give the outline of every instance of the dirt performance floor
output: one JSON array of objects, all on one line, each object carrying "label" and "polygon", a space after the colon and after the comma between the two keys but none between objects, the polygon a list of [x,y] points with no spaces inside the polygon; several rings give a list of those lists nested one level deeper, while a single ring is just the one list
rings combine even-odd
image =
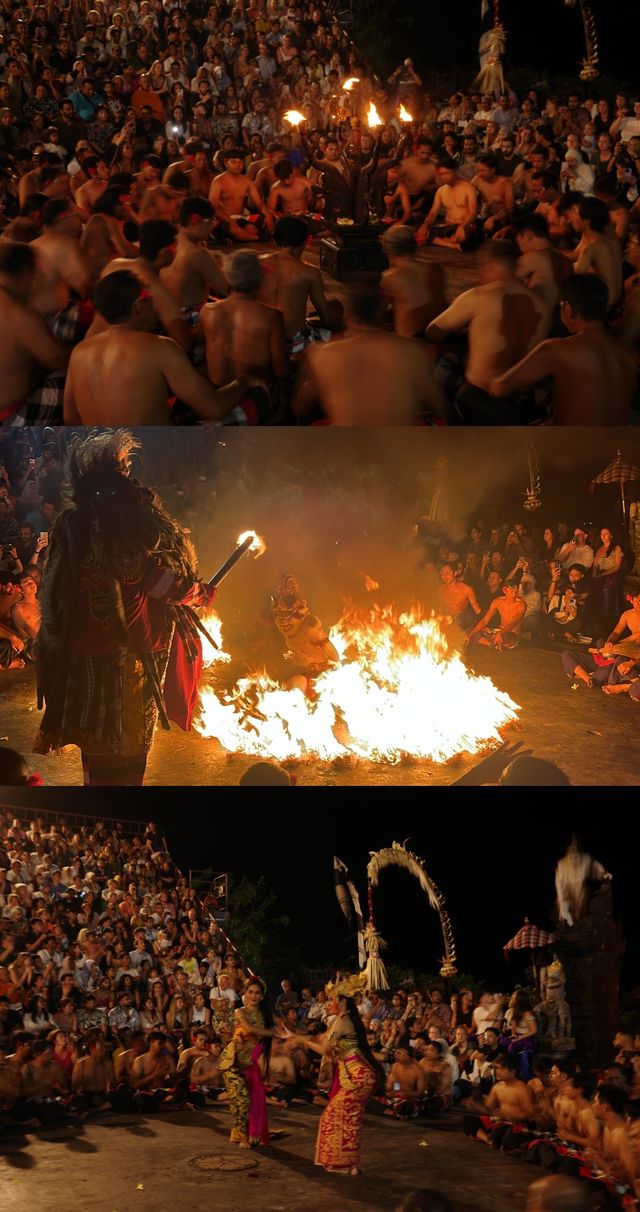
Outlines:
[{"label": "dirt performance floor", "polygon": [[164,1212],[177,1207],[183,1212],[225,1208],[225,1212],[375,1212],[395,1209],[407,1192],[422,1187],[437,1188],[454,1201],[455,1212],[519,1212],[524,1209],[527,1185],[540,1174],[534,1168],[463,1137],[457,1112],[441,1121],[400,1122],[366,1116],[363,1138],[362,1175],[356,1178],[329,1175],[312,1164],[319,1109],[295,1105],[286,1112],[270,1112],[270,1127],[282,1133],[264,1150],[242,1152],[228,1143],[229,1120],[226,1111],[181,1111],[146,1119],[102,1114],[86,1121],[80,1128],[58,1128],[0,1140],[0,1178],[3,1212],[60,1212],[146,1212]]},{"label": "dirt performance floor", "polygon": [[[610,698],[583,685],[574,691],[561,666],[559,653],[521,645],[517,650],[501,654],[474,648],[467,661],[477,673],[490,676],[498,688],[507,692],[520,707],[519,720],[521,729],[509,731],[508,740],[519,741],[538,755],[559,763],[574,785],[637,785],[640,781],[638,757],[638,707],[625,696]],[[227,754],[215,740],[181,732],[174,726],[169,734],[158,728],[147,768],[146,785],[236,786],[242,773],[255,759],[242,754]],[[450,784],[477,764],[480,759],[466,754],[443,765],[423,760],[404,761],[396,765],[346,759],[331,764],[313,760],[285,763],[300,785],[389,786],[442,786]],[[33,669],[0,674],[0,744],[10,745],[29,756],[30,768],[40,772],[46,785],[79,785],[83,781],[79,753],[75,748],[61,756],[45,757],[29,754],[38,725]],[[496,775],[489,772],[483,781],[496,782]]]}]

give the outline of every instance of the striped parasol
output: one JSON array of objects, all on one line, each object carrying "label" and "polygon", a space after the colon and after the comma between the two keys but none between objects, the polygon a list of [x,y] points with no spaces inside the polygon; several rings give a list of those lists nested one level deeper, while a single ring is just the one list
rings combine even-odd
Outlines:
[{"label": "striped parasol", "polygon": [[640,480],[640,468],[625,460],[621,451],[618,450],[615,460],[608,465],[601,473],[593,479],[588,490],[593,493],[595,486],[603,484],[619,484],[623,521],[626,528],[626,504],[624,487],[625,483]]},{"label": "striped parasol", "polygon": [[525,923],[513,938],[504,945],[503,951],[518,950],[536,950],[555,942],[555,935],[530,923],[526,918]]},{"label": "striped parasol", "polygon": [[508,951],[527,950],[531,952],[531,961],[536,989],[538,993],[538,973],[535,958],[536,951],[555,942],[556,935],[538,927],[531,923],[526,917],[524,924],[516,934],[504,945],[503,952],[506,960],[508,956]]}]

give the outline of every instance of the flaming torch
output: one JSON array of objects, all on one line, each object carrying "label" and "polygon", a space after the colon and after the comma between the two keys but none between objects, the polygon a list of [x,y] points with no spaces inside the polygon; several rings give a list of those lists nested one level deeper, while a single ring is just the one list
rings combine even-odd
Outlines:
[{"label": "flaming torch", "polygon": [[207,584],[210,590],[217,587],[244,555],[249,551],[253,551],[255,559],[263,554],[266,549],[266,545],[264,539],[254,531],[248,531],[238,536],[236,549],[219,568]]},{"label": "flaming torch", "polygon": [[352,118],[356,116],[358,111],[358,100],[353,91],[360,83],[360,78],[356,77],[350,77],[342,84],[342,91],[347,94],[346,103],[351,113]]},{"label": "flaming torch", "polygon": [[406,123],[412,122],[413,120],[412,116],[404,106],[401,102],[399,109],[399,117],[401,122]]},{"label": "flaming torch", "polygon": [[373,130],[382,125],[383,121],[378,112],[373,102],[371,100],[367,113],[367,122],[370,130]]},{"label": "flaming torch", "polygon": [[288,110],[284,112],[283,117],[290,125],[297,128],[301,123],[305,121],[304,115],[298,111],[294,110]]}]

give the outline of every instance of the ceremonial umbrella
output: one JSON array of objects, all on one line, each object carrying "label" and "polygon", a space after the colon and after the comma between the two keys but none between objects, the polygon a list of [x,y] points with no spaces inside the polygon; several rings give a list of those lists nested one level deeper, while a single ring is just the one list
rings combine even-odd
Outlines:
[{"label": "ceremonial umbrella", "polygon": [[525,923],[517,933],[504,946],[505,959],[508,958],[506,952],[518,950],[529,950],[531,954],[531,961],[533,969],[536,992],[538,992],[538,975],[534,957],[536,951],[555,942],[556,935],[529,923],[529,918],[525,918]]},{"label": "ceremonial umbrella", "polygon": [[590,484],[589,491],[592,493],[596,484],[619,484],[623,523],[626,529],[627,522],[626,515],[626,505],[624,485],[629,482],[640,480],[640,469],[623,458],[622,452],[618,450],[615,460],[606,467]]}]

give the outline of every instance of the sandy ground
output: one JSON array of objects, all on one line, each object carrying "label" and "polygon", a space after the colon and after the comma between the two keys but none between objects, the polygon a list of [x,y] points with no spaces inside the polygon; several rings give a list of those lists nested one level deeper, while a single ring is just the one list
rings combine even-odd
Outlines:
[{"label": "sandy ground", "polygon": [[[625,697],[608,699],[599,691],[582,686],[573,692],[562,670],[558,653],[520,646],[516,651],[502,654],[474,650],[471,664],[479,673],[487,674],[520,705],[521,732],[510,733],[510,739],[521,741],[539,755],[559,763],[575,785],[637,785],[640,779],[637,757],[638,708]],[[147,769],[146,785],[234,785],[252,760],[243,754],[227,754],[216,741],[181,732],[174,726],[169,734],[158,729]],[[317,761],[286,763],[300,785],[389,786],[446,786],[477,763],[478,757],[462,756],[443,765],[423,760],[401,762],[397,765],[346,760],[330,764]],[[38,723],[33,670],[0,674],[0,742],[29,754]],[[78,785],[83,781],[78,751],[73,749],[61,757],[30,756],[31,767],[40,771],[46,785]]]},{"label": "sandy ground", "polygon": [[202,1208],[239,1212],[371,1212],[394,1209],[408,1191],[422,1187],[436,1187],[454,1200],[456,1212],[519,1212],[524,1209],[527,1184],[540,1174],[534,1168],[464,1138],[457,1113],[441,1121],[399,1122],[367,1115],[363,1137],[362,1176],[355,1179],[329,1175],[312,1165],[319,1110],[295,1104],[288,1112],[270,1112],[270,1126],[283,1132],[267,1149],[243,1153],[228,1144],[228,1116],[224,1110],[183,1112],[146,1119],[103,1114],[77,1129],[62,1128],[0,1140],[0,1179],[4,1212],[60,1212],[143,1212],[201,1212]]}]

